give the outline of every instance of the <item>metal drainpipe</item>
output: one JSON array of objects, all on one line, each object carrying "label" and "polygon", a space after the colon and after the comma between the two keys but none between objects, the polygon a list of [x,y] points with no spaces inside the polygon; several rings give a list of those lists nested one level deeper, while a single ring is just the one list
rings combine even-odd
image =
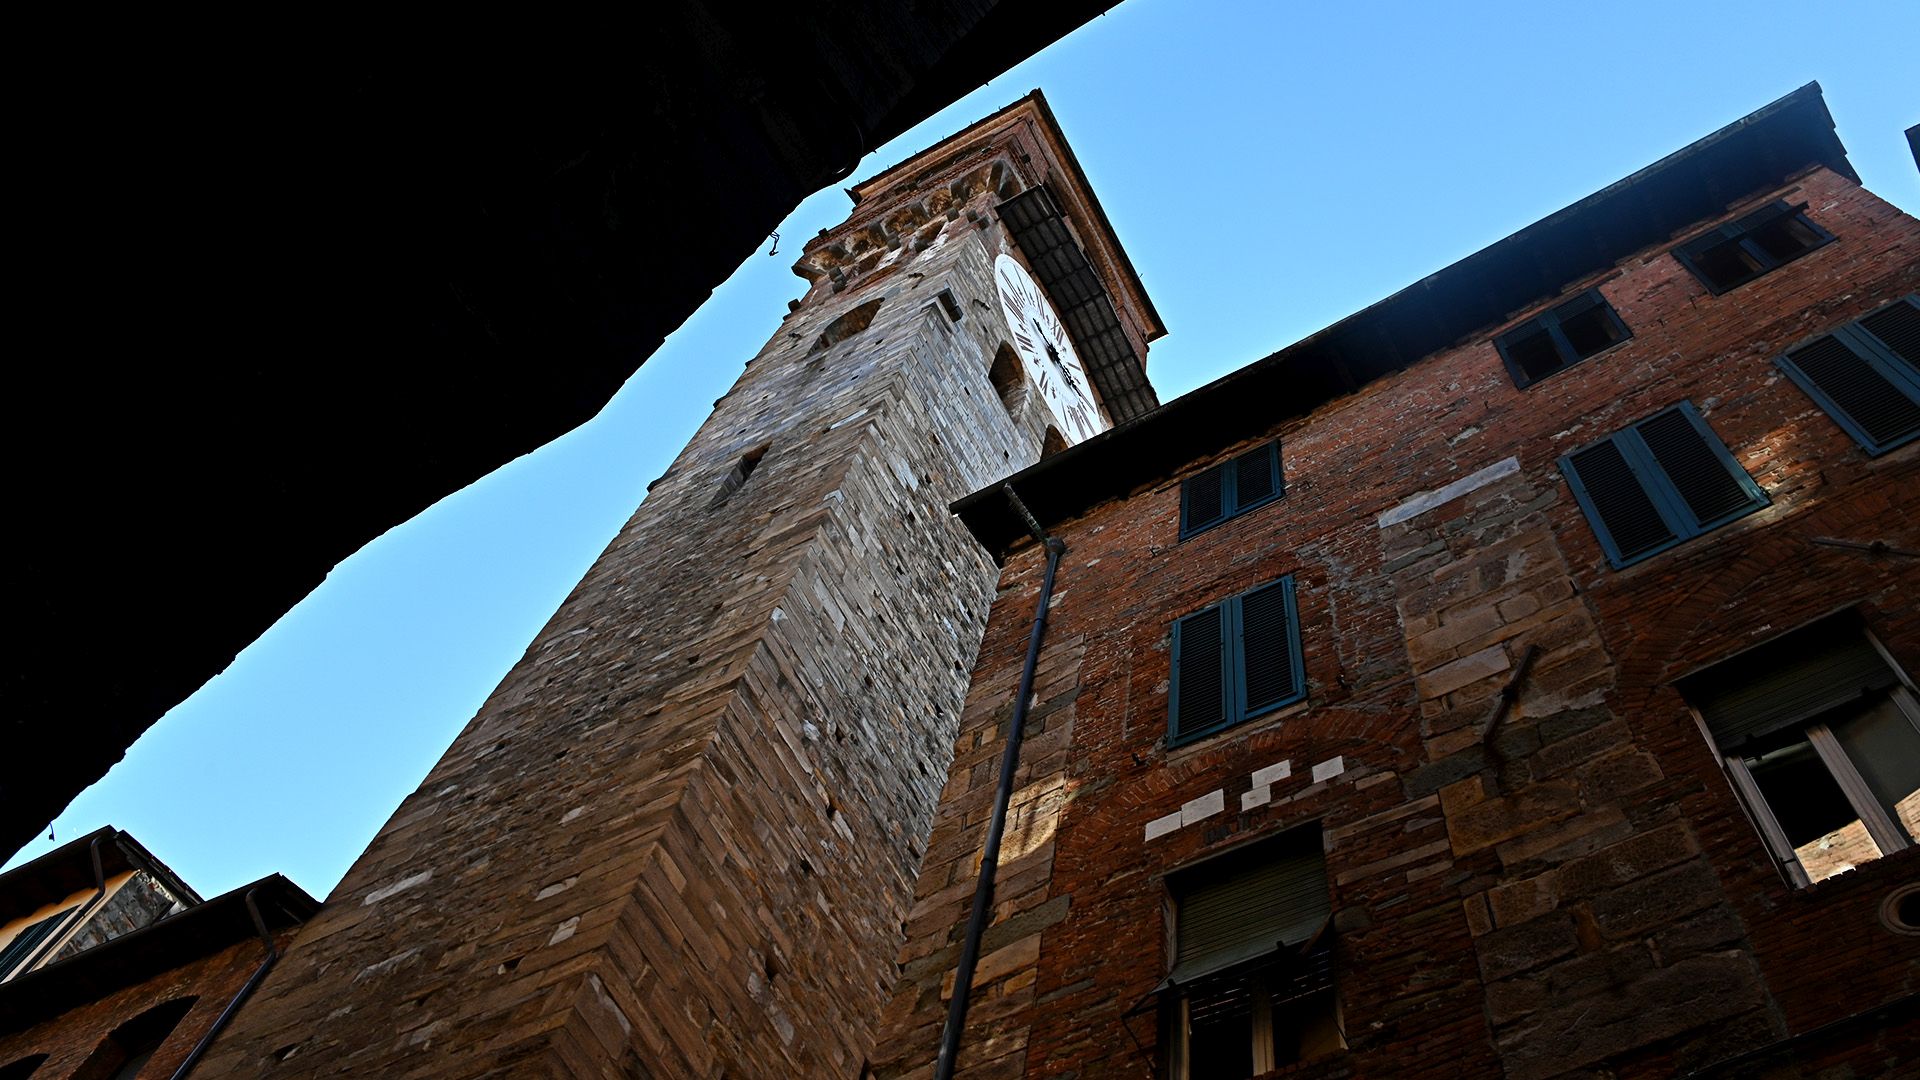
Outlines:
[{"label": "metal drainpipe", "polygon": [[244,903],[253,921],[255,928],[266,948],[267,955],[242,987],[172,1075],[171,1080],[183,1080],[196,1065],[205,1052],[274,965],[278,958],[277,947],[255,900],[257,885],[245,894]]},{"label": "metal drainpipe", "polygon": [[95,891],[92,897],[74,910],[74,914],[32,954],[25,963],[15,969],[23,974],[33,971],[46,954],[58,946],[71,930],[83,923],[85,918],[103,899],[105,893],[104,870],[99,846],[106,837],[99,835],[90,844],[91,863],[95,881]]},{"label": "metal drainpipe", "polygon": [[1058,564],[1067,547],[1060,539],[1046,535],[1009,485],[1002,485],[1008,500],[1047,550],[1047,562],[1005,746],[994,808],[989,824],[976,891],[955,978],[954,990],[936,1063],[935,1080],[952,1080],[970,1001],[970,985],[978,960],[982,936],[989,920],[999,853],[1040,649]]}]

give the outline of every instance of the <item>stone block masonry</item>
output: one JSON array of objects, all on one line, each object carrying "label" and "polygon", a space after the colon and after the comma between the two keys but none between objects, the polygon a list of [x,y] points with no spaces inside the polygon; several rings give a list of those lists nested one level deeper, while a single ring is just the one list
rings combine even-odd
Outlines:
[{"label": "stone block masonry", "polygon": [[1047,430],[1038,395],[1004,401],[988,374],[1003,337],[990,267],[1009,242],[992,212],[999,200],[1033,182],[1072,183],[1072,174],[1030,132],[1045,116],[1029,101],[896,171],[897,187],[866,199],[852,222],[810,243],[800,266],[814,284],[420,788],[403,803],[204,1066],[205,1075],[857,1077],[896,974],[896,955],[997,571],[948,511],[949,502],[1037,459]]}]

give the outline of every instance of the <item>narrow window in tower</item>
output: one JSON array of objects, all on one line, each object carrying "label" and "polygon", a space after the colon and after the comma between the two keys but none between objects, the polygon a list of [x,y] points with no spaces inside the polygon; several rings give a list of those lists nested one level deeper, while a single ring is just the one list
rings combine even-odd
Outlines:
[{"label": "narrow window in tower", "polygon": [[995,352],[988,374],[989,380],[1009,414],[1015,414],[1024,401],[1026,383],[1022,372],[1022,364],[1011,345],[1003,342]]},{"label": "narrow window in tower", "polygon": [[943,289],[937,294],[937,298],[943,310],[951,322],[957,323],[963,320],[963,310],[951,290]]},{"label": "narrow window in tower", "polygon": [[1850,611],[1796,630],[1681,680],[1678,686],[1722,760],[1732,784],[1769,849],[1795,885],[1809,885],[1914,844],[1920,833],[1920,706],[1909,680],[1891,665]]},{"label": "narrow window in tower", "polygon": [[1171,1075],[1178,1080],[1239,1080],[1345,1048],[1334,984],[1329,897],[1321,828],[1310,824],[1168,875],[1172,968],[1158,989]]},{"label": "narrow window in tower", "polygon": [[1715,294],[1725,293],[1831,241],[1834,237],[1806,218],[1807,204],[1790,205],[1778,200],[1766,208],[1708,232],[1674,249],[1673,256]]},{"label": "narrow window in tower", "polygon": [[1181,486],[1181,540],[1278,499],[1285,495],[1284,472],[1279,442],[1275,441],[1253,449],[1187,478]]},{"label": "narrow window in tower", "polygon": [[1629,339],[1632,334],[1598,289],[1591,289],[1572,300],[1559,305],[1497,336],[1494,343],[1516,386],[1523,388]]},{"label": "narrow window in tower", "polygon": [[1737,462],[1688,401],[1683,401],[1589,446],[1563,456],[1559,463],[1572,491],[1614,568],[1623,568],[1769,505],[1766,495]]},{"label": "narrow window in tower", "polygon": [[720,488],[710,507],[718,507],[745,485],[770,448],[770,443],[765,443],[747,451],[723,479]]},{"label": "narrow window in tower", "polygon": [[858,305],[830,322],[812,347],[809,353],[819,353],[863,331],[870,325],[882,304],[882,299],[877,298]]},{"label": "narrow window in tower", "polygon": [[1172,631],[1168,747],[1198,740],[1305,698],[1305,689],[1299,629],[1291,575],[1232,597],[1175,621]]},{"label": "narrow window in tower", "polygon": [[1878,456],[1920,437],[1920,296],[1909,296],[1828,334],[1792,348],[1776,361],[1783,371],[1835,420],[1869,455]]}]

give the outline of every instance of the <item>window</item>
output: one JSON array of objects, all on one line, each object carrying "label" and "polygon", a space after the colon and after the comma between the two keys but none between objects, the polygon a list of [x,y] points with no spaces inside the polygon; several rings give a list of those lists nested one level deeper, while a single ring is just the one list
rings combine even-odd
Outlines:
[{"label": "window", "polygon": [[49,1055],[45,1053],[39,1053],[15,1060],[0,1067],[0,1080],[27,1080],[47,1060]]},{"label": "window", "polygon": [[1329,901],[1321,836],[1318,826],[1292,830],[1172,875],[1168,880],[1171,909],[1173,963],[1159,990],[1169,1073],[1176,1080],[1239,1080],[1345,1047],[1333,984]]},{"label": "window", "polygon": [[0,951],[0,980],[25,972],[16,970],[29,960],[42,943],[58,929],[62,921],[71,913],[71,909],[66,909],[25,926]]},{"label": "window", "polygon": [[1290,576],[1227,599],[1176,621],[1173,627],[1168,746],[1190,742],[1302,699],[1305,694],[1293,580]]},{"label": "window", "polygon": [[1633,335],[1596,288],[1553,308],[1498,336],[1494,342],[1516,386],[1523,388],[1624,341]]},{"label": "window", "polygon": [[1865,317],[1788,351],[1777,364],[1872,456],[1882,454],[1920,437],[1920,297],[1909,296]]},{"label": "window", "polygon": [[1592,445],[1563,456],[1559,466],[1614,568],[1621,568],[1731,522],[1768,504],[1767,497],[1715,436],[1689,402],[1683,401]]},{"label": "window", "polygon": [[1185,538],[1278,499],[1286,493],[1279,444],[1276,440],[1186,478],[1181,487],[1181,540]]},{"label": "window", "polygon": [[1778,200],[1769,207],[1706,233],[1674,249],[1673,255],[1714,294],[1721,294],[1758,277],[1834,239],[1804,216],[1807,204],[1790,205]]},{"label": "window", "polygon": [[164,1043],[195,1003],[197,997],[183,997],[153,1007],[117,1028],[102,1041],[73,1075],[72,1080],[133,1080]]},{"label": "window", "polygon": [[1842,615],[1799,629],[1681,681],[1680,689],[1694,709],[1764,840],[1796,885],[1818,882],[1880,856],[1912,845],[1920,834],[1920,707],[1912,690],[1851,615]]}]

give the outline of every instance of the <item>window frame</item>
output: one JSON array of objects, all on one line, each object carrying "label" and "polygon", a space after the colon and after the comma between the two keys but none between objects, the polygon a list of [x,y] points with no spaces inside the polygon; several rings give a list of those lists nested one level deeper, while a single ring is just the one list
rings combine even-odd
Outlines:
[{"label": "window frame", "polygon": [[[1747,214],[1732,222],[1706,231],[1671,249],[1671,254],[1714,296],[1724,295],[1834,241],[1835,236],[1807,216],[1808,203],[1789,204],[1783,199],[1776,199],[1766,207]],[[1815,243],[1784,259],[1774,256],[1750,238],[1759,229],[1785,217],[1796,217],[1817,237]],[[1715,283],[1697,260],[1707,252],[1729,242],[1737,242],[1742,251],[1759,264],[1759,268],[1740,278],[1723,285]]]},{"label": "window frame", "polygon": [[[1277,501],[1286,495],[1284,465],[1280,439],[1276,439],[1242,452],[1182,479],[1180,487],[1180,527],[1179,540],[1183,541],[1244,514]],[[1243,505],[1238,502],[1238,473],[1241,461],[1265,451],[1273,489],[1267,496]],[[1217,517],[1198,522],[1192,520],[1190,502],[1193,481],[1216,472],[1220,477],[1222,496],[1222,511]]]},{"label": "window frame", "polygon": [[[1615,571],[1644,561],[1771,505],[1770,498],[1688,400],[1683,400],[1639,418],[1607,436],[1571,450],[1558,459],[1558,465],[1588,523]],[[1704,522],[1697,519],[1678,488],[1636,429],[1662,415],[1679,411],[1730,475],[1750,496],[1746,505]],[[1583,452],[1612,441],[1667,529],[1673,534],[1672,539],[1625,558],[1572,459]]]},{"label": "window frame", "polygon": [[[1247,1029],[1253,1076],[1347,1048],[1336,974],[1332,927],[1333,881],[1326,863],[1324,824],[1316,822],[1296,825],[1176,869],[1163,876],[1168,975],[1158,987],[1164,1070],[1174,1080],[1187,1080],[1192,1066],[1192,1007],[1196,991],[1205,996],[1233,983],[1248,996]],[[1288,945],[1284,937],[1266,950],[1176,983],[1175,976],[1181,962],[1181,909],[1209,886],[1179,883],[1231,864],[1240,876],[1257,871],[1263,861],[1301,858],[1311,851],[1317,861],[1318,903],[1299,912],[1316,920],[1305,938]],[[1291,1014],[1304,1018],[1318,1015],[1317,1009],[1327,1009],[1337,1047],[1283,1061],[1276,1046],[1277,1024]],[[1274,991],[1286,980],[1305,980],[1311,988],[1276,1001]]]},{"label": "window frame", "polygon": [[1866,321],[1902,305],[1920,309],[1920,294],[1908,294],[1831,330],[1798,341],[1775,358],[1774,364],[1806,394],[1871,457],[1877,457],[1920,439],[1920,428],[1885,443],[1879,442],[1791,357],[1803,350],[1831,336],[1899,391],[1920,404],[1920,371],[1864,326]]},{"label": "window frame", "polygon": [[[1782,725],[1776,730],[1802,732],[1880,852],[1879,859],[1917,845],[1920,837],[1909,837],[1904,827],[1881,804],[1823,717],[1834,711],[1830,708],[1819,708]],[[1794,846],[1747,765],[1739,745],[1730,753],[1720,742],[1700,708],[1690,699],[1687,706],[1697,729],[1725,773],[1737,799],[1788,885],[1797,891],[1817,885],[1803,865]],[[1895,682],[1886,692],[1889,700],[1916,731],[1920,731],[1920,701],[1909,678],[1878,640],[1863,627],[1854,627],[1893,675]],[[1816,620],[1695,671],[1687,680],[1740,660],[1751,653],[1818,624]]]},{"label": "window frame", "polygon": [[[1524,389],[1614,349],[1633,339],[1634,334],[1597,286],[1550,307],[1496,335],[1492,342],[1517,389]],[[1598,307],[1620,336],[1604,347],[1584,356],[1579,355],[1561,327],[1564,321]],[[1560,367],[1537,376],[1530,376],[1513,356],[1511,350],[1513,344],[1539,330],[1545,330],[1561,361]]]},{"label": "window frame", "polygon": [[[1288,574],[1186,613],[1173,621],[1169,651],[1168,724],[1165,745],[1168,749],[1190,744],[1301,702],[1307,695],[1294,574]],[[1280,699],[1251,710],[1247,707],[1245,634],[1242,603],[1247,596],[1275,586],[1283,589],[1287,642],[1292,674],[1292,690]],[[1189,620],[1217,609],[1221,610],[1221,654],[1222,720],[1191,731],[1180,731],[1177,720],[1179,714],[1182,629]]]}]

